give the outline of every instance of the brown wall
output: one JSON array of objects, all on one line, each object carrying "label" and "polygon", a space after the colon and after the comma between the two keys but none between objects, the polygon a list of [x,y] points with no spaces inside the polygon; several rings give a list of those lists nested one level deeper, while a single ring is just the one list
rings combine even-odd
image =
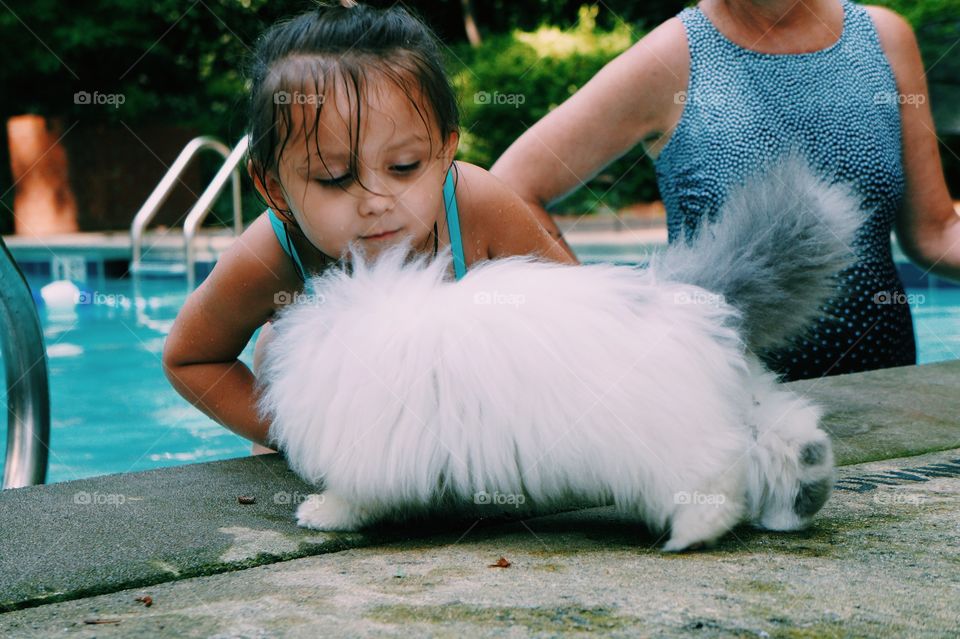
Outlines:
[{"label": "brown wall", "polygon": [[[198,132],[180,127],[158,125],[127,128],[123,125],[86,125],[79,123],[63,140],[69,160],[70,182],[77,202],[80,231],[128,230],[135,215],[182,149]],[[216,167],[218,156],[208,151],[197,155],[150,225],[179,226],[201,192],[203,175],[212,176],[212,170],[202,171],[201,166]]]}]

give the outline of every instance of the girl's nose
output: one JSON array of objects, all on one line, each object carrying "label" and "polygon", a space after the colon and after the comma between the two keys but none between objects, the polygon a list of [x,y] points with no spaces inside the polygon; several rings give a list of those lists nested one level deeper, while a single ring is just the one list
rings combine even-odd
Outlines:
[{"label": "girl's nose", "polygon": [[395,199],[390,194],[389,186],[376,171],[366,171],[362,179],[364,188],[361,192],[359,202],[359,212],[361,216],[381,216],[392,208]]},{"label": "girl's nose", "polygon": [[393,207],[393,198],[389,196],[376,193],[371,193],[367,192],[361,198],[359,204],[359,214],[364,217],[375,216],[379,217],[388,212]]}]

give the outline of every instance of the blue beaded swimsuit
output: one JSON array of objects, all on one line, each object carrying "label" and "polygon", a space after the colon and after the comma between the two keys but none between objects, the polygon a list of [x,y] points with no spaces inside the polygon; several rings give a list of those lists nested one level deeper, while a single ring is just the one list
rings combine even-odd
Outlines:
[{"label": "blue beaded swimsuit", "polygon": [[904,196],[905,182],[902,164],[900,118],[895,78],[882,50],[873,22],[865,9],[847,0],[841,0],[844,12],[843,32],[833,45],[812,53],[766,54],[739,47],[722,35],[698,7],[687,8],[677,15],[685,27],[691,60],[690,77],[681,119],[655,163],[658,184],[666,208],[669,242],[690,239],[703,218],[714,219],[728,189],[790,150],[799,149],[826,179],[854,184],[869,216],[856,237],[858,262],[840,275],[845,292],[824,306],[816,327],[786,350],[758,353],[765,364],[785,381],[912,364],[917,360],[911,312],[891,254],[890,230]]}]

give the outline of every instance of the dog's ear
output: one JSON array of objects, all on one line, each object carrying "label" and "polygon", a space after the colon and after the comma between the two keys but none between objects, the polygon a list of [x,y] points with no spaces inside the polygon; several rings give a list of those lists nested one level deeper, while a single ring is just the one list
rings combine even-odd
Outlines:
[{"label": "dog's ear", "polygon": [[821,442],[807,443],[802,449],[800,455],[800,460],[803,465],[810,466],[820,465],[825,459],[827,455],[827,448],[825,443]]},{"label": "dog's ear", "polygon": [[809,518],[816,514],[823,506],[826,502],[831,492],[832,484],[832,478],[827,478],[822,480],[810,483],[805,483],[801,485],[794,503],[793,508],[794,512],[801,518]]}]

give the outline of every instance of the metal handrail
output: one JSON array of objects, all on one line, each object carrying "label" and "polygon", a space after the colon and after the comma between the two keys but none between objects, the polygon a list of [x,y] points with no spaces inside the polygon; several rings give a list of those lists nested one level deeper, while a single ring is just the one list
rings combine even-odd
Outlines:
[{"label": "metal handrail", "polygon": [[[222,142],[211,136],[200,136],[191,140],[180,153],[135,216],[131,226],[131,239],[132,257],[130,265],[131,272],[135,273],[141,268],[141,249],[144,231],[165,201],[192,159],[201,151],[209,149],[214,151],[226,159],[230,154],[230,149]],[[234,204],[235,209],[234,213],[235,219],[240,215],[238,203],[235,199]],[[239,191],[239,172],[235,178],[235,191]]]},{"label": "metal handrail", "polygon": [[238,167],[246,155],[249,140],[248,136],[244,136],[230,152],[218,171],[187,216],[184,225],[184,237],[186,256],[186,272],[189,291],[195,287],[195,257],[193,241],[197,231],[210,211],[217,197],[225,186],[227,179],[232,178],[232,194],[234,217],[234,235],[240,235],[243,230],[243,226],[241,206],[240,173]]},{"label": "metal handrail", "polygon": [[2,488],[15,488],[44,483],[47,471],[50,424],[48,377],[43,335],[36,307],[26,280],[0,236],[0,340],[6,372],[8,415],[6,456]]}]

